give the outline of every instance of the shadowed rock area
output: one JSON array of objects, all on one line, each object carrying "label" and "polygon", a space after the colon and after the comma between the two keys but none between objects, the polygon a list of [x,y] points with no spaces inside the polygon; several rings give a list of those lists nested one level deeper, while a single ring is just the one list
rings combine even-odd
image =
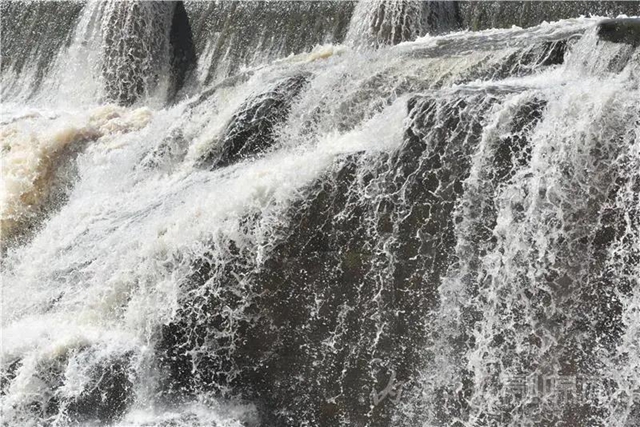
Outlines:
[{"label": "shadowed rock area", "polygon": [[170,34],[171,56],[171,67],[172,83],[168,95],[169,101],[173,101],[188,80],[193,77],[197,64],[197,60],[190,23],[183,2],[181,1],[176,3],[173,15]]},{"label": "shadowed rock area", "polygon": [[275,137],[274,132],[277,125],[285,121],[290,110],[291,105],[308,81],[308,75],[297,75],[276,83],[274,87],[247,101],[233,117],[227,126],[220,141],[213,147],[213,151],[201,160],[201,164],[211,167],[223,167],[264,151],[274,144]]},{"label": "shadowed rock area", "polygon": [[[296,426],[301,422],[326,427],[338,424],[380,426],[390,425],[404,389],[410,389],[428,355],[422,350],[430,331],[430,312],[438,303],[437,289],[442,277],[453,262],[455,205],[464,192],[463,183],[469,172],[471,156],[483,131],[476,119],[489,112],[500,96],[485,98],[485,94],[460,92],[445,98],[418,96],[408,101],[409,121],[401,148],[390,155],[369,156],[363,153],[340,158],[328,172],[306,191],[302,200],[291,207],[287,224],[265,263],[246,263],[247,255],[230,239],[218,244],[212,253],[222,250],[232,257],[224,264],[207,257],[197,264],[189,287],[199,291],[197,300],[184,300],[177,320],[164,328],[159,349],[175,393],[193,392],[204,387],[259,402],[264,422],[276,426]],[[509,171],[528,159],[526,138],[514,136],[497,147],[495,185],[510,178]],[[513,118],[514,135],[526,134],[533,128],[545,103],[533,102]],[[246,218],[246,227],[250,228],[255,218]]]},{"label": "shadowed rock area", "polygon": [[[84,2],[71,63],[87,83],[87,101],[66,105],[82,88],[53,88],[32,105],[22,97],[10,98],[6,134],[19,142],[3,147],[3,162],[11,157],[17,200],[42,200],[43,209],[15,209],[19,229],[34,236],[17,240],[2,253],[3,315],[0,403],[6,426],[233,427],[581,427],[634,426],[640,418],[640,330],[637,326],[640,303],[640,111],[638,107],[638,19],[573,19],[524,29],[518,27],[585,14],[631,13],[638,2],[428,2],[377,0],[369,2],[118,2]],[[3,28],[26,39],[39,24],[73,21],[74,5],[26,5],[24,10],[2,3]],[[7,37],[9,65],[1,72],[24,74],[43,57],[66,61],[38,49],[63,49],[70,32],[45,29],[33,35],[37,48]],[[601,394],[576,396],[588,380],[607,387]],[[103,106],[94,113],[86,111],[102,101],[146,108]],[[423,35],[492,27],[489,31],[464,31],[412,41]],[[5,12],[30,25],[5,23]],[[84,55],[102,60],[89,65],[75,59]]]},{"label": "shadowed rock area", "polygon": [[636,47],[640,45],[640,18],[631,18],[629,19],[618,19],[604,20],[598,24],[598,36],[603,40],[615,43],[624,43]]},{"label": "shadowed rock area", "polygon": [[[37,376],[27,379],[27,385],[40,387],[41,392],[31,396],[24,408],[15,407],[10,410],[24,409],[21,420],[27,426],[33,418],[50,419],[55,420],[63,425],[73,425],[112,422],[120,419],[134,401],[133,384],[134,378],[130,370],[133,353],[127,352],[116,357],[105,357],[93,349],[80,347],[66,350],[54,358],[35,361],[16,360],[10,364],[8,371],[2,372],[3,383],[21,376],[21,369],[35,368]],[[83,382],[70,389],[64,385],[65,376],[78,368],[82,372],[76,372]],[[2,396],[8,392],[7,387],[3,384]],[[30,364],[26,368],[21,365]]]}]

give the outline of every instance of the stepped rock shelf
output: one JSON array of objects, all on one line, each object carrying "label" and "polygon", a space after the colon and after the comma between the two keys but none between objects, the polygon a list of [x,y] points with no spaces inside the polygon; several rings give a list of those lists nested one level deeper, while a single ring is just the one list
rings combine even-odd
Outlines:
[{"label": "stepped rock shelf", "polygon": [[234,1],[91,1],[1,2],[0,135],[2,162],[0,201],[2,300],[0,398],[2,426],[225,427],[630,427],[640,425],[640,327],[640,2]]}]

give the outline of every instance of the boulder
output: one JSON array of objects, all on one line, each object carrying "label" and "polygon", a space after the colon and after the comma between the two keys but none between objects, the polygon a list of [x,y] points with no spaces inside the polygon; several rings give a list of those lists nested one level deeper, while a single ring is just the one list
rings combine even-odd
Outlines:
[{"label": "boulder", "polygon": [[640,18],[619,18],[617,19],[609,19],[601,21],[598,25],[597,33],[600,39],[614,43],[623,43],[637,47],[640,43]]},{"label": "boulder", "polygon": [[235,114],[224,130],[222,138],[212,150],[201,159],[201,164],[213,168],[226,166],[242,160],[248,157],[264,151],[273,145],[275,138],[274,132],[277,125],[285,121],[288,116],[292,104],[309,80],[308,75],[304,74],[290,77],[280,81],[266,91],[246,101]]}]

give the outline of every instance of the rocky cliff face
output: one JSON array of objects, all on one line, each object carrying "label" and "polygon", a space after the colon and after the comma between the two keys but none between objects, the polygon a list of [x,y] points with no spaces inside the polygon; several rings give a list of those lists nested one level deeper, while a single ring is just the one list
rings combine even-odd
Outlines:
[{"label": "rocky cliff face", "polygon": [[[4,220],[32,233],[3,248],[3,337],[0,393],[4,418],[11,425],[213,426],[532,426],[637,425],[640,369],[638,354],[640,129],[638,19],[574,19],[525,28],[538,22],[602,9],[603,3],[375,2],[281,2],[22,4],[3,4],[3,36],[12,52],[31,52],[29,61],[10,60],[5,68],[29,94],[15,93],[1,113],[4,197],[13,208]],[[36,84],[29,78],[30,61],[40,70],[39,47],[25,50],[25,30],[4,20],[4,11],[27,22],[75,22],[74,30],[44,30],[35,41],[57,52],[55,67]],[[632,9],[636,3],[607,3],[609,15]],[[453,29],[507,27],[456,33]]]}]

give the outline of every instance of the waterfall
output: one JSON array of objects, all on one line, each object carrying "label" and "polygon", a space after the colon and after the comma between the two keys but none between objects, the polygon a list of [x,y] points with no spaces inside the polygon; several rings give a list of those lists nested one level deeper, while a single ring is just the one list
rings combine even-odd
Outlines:
[{"label": "waterfall", "polygon": [[[11,69],[4,74],[9,82],[6,86],[8,99],[27,99],[46,104],[56,103],[98,102],[130,105],[141,99],[147,104],[162,105],[180,89],[186,75],[190,71],[189,62],[196,61],[186,16],[182,3],[170,2],[113,1],[88,1],[77,19],[77,25],[70,38],[69,46],[58,46],[58,56],[51,59],[50,71],[44,72],[37,69],[39,52],[26,55],[35,65]],[[179,34],[181,45],[175,40]],[[17,71],[27,76],[16,76]],[[33,7],[27,3],[23,8]],[[40,11],[35,10],[36,17]]]},{"label": "waterfall", "polygon": [[426,34],[451,31],[458,28],[457,6],[455,2],[443,1],[385,0],[366,1],[358,2],[346,37],[347,43],[362,47],[374,47],[387,44],[397,44],[404,41],[410,41]]},{"label": "waterfall", "polygon": [[[469,16],[488,6],[455,2],[109,2],[3,4],[0,133],[2,168],[0,204],[2,290],[0,388],[3,426],[372,426],[635,426],[640,420],[639,308],[640,304],[640,59],[638,18],[615,18],[619,11],[591,17],[572,15],[521,27],[468,30]],[[33,47],[24,41],[28,31],[5,19],[5,13],[31,28],[57,22],[35,34]],[[544,18],[558,10],[542,4],[529,10]]]}]

